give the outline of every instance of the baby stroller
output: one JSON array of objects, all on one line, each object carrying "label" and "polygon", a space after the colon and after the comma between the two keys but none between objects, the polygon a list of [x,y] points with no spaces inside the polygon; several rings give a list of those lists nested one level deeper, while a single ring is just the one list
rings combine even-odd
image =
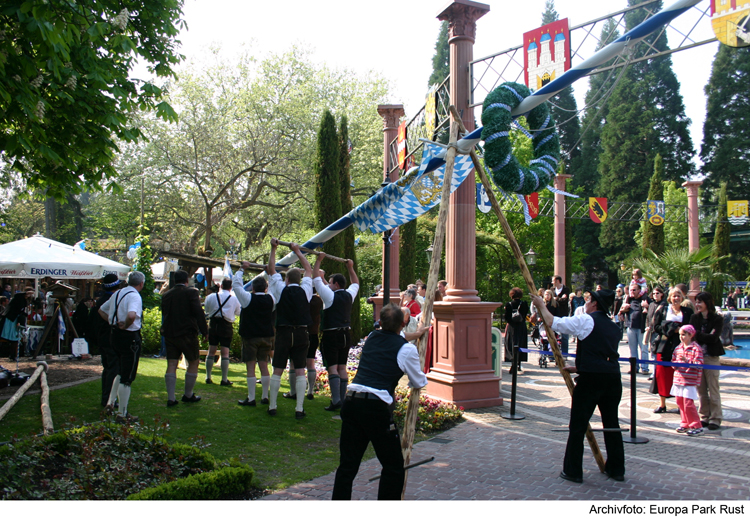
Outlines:
[{"label": "baby stroller", "polygon": [[[550,343],[545,329],[542,323],[539,323],[537,327],[540,343],[541,350],[545,352],[551,352]],[[555,365],[554,357],[546,354],[539,354],[539,367],[544,368],[548,367],[549,362]],[[559,349],[560,345],[560,336],[556,333],[554,333]]]}]

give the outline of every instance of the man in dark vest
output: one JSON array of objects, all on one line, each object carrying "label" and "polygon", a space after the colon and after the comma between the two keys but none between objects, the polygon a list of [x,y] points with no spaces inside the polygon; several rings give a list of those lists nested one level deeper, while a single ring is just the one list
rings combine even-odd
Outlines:
[{"label": "man in dark vest", "polygon": [[89,322],[89,328],[90,338],[97,344],[102,364],[102,385],[101,404],[104,408],[108,404],[113,382],[119,373],[119,360],[111,345],[110,340],[111,329],[107,321],[99,316],[98,311],[109,299],[113,293],[124,285],[124,281],[118,280],[117,274],[109,273],[102,280],[102,294],[96,299],[95,308]]},{"label": "man in dark vest", "polygon": [[162,296],[162,333],[165,338],[165,342],[167,354],[167,368],[165,376],[165,380],[168,396],[167,407],[178,405],[176,398],[176,371],[181,355],[184,355],[188,367],[185,376],[185,387],[181,402],[192,403],[200,401],[201,397],[195,394],[193,390],[197,379],[200,360],[200,347],[198,339],[198,333],[205,337],[208,333],[208,327],[197,289],[188,286],[188,273],[183,270],[178,270],[174,276],[175,285]]},{"label": "man in dark vest", "polygon": [[261,373],[261,383],[262,393],[261,404],[269,404],[269,395],[270,379],[268,367],[268,359],[273,348],[274,336],[274,312],[276,301],[272,295],[267,293],[268,284],[265,278],[261,276],[255,277],[251,283],[252,292],[248,292],[244,289],[243,280],[243,273],[251,266],[249,262],[243,261],[240,269],[232,278],[232,288],[241,306],[239,333],[242,338],[242,360],[246,363],[247,371],[246,379],[249,397],[237,403],[244,406],[257,406],[255,397],[257,380],[255,374],[256,361]]},{"label": "man in dark vest", "polygon": [[275,417],[277,411],[277,400],[281,382],[281,376],[289,360],[292,361],[296,374],[295,390],[296,400],[295,418],[302,419],[306,416],[303,408],[304,404],[306,382],[305,373],[306,358],[309,344],[308,328],[312,323],[309,304],[312,294],[312,268],[297,244],[292,244],[291,248],[304,268],[304,278],[299,268],[290,268],[286,274],[286,281],[282,280],[281,275],[275,271],[275,254],[279,239],[272,238],[267,272],[271,278],[268,291],[278,300],[276,307],[276,335],[273,362],[273,372],[270,383],[270,398],[268,414]]},{"label": "man in dark vest", "polygon": [[[618,348],[620,336],[619,327],[608,317],[608,310],[614,301],[615,293],[609,289],[590,292],[591,298],[585,305],[585,314],[569,317],[554,317],[547,309],[542,298],[532,293],[531,298],[545,322],[556,332],[569,334],[577,337],[577,351],[575,365],[563,368],[571,373],[578,373],[572,399],[568,438],[561,477],[576,483],[582,483],[583,444],[589,421],[596,407],[599,407],[604,428],[619,429],[618,410],[622,394]],[[604,433],[607,456],[605,471],[608,476],[616,481],[624,481],[624,450],[620,431],[609,431]]]},{"label": "man in dark vest", "polygon": [[346,265],[349,275],[351,284],[347,289],[345,277],[341,274],[332,274],[326,285],[318,272],[325,254],[321,252],[317,257],[313,271],[313,285],[323,301],[323,307],[321,351],[327,367],[329,384],[332,400],[326,411],[335,411],[341,408],[343,399],[347,391],[348,379],[347,366],[348,354],[351,347],[351,314],[353,301],[359,290],[358,278],[354,270],[352,260],[347,260]]},{"label": "man in dark vest", "polygon": [[400,500],[404,482],[404,464],[399,433],[394,421],[392,412],[395,407],[395,390],[399,381],[404,374],[408,375],[410,387],[421,388],[428,383],[420,365],[419,355],[415,346],[407,342],[401,332],[404,325],[403,315],[399,306],[392,303],[384,306],[380,313],[381,329],[372,332],[365,341],[357,373],[348,389],[341,411],[342,425],[340,441],[340,463],[336,473],[332,496],[333,500],[351,500],[352,484],[357,474],[363,455],[369,443],[372,443],[378,458],[383,467],[378,492],[378,500]]}]

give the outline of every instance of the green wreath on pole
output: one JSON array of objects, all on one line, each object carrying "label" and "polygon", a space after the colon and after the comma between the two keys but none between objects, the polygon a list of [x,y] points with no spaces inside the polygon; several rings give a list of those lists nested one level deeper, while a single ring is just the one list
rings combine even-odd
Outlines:
[{"label": "green wreath on pole", "polygon": [[554,120],[550,114],[548,103],[544,103],[533,109],[526,117],[530,131],[521,130],[532,139],[534,155],[528,167],[523,167],[513,154],[509,134],[512,122],[511,110],[532,93],[524,84],[514,83],[504,83],[491,92],[484,100],[482,114],[483,129],[481,137],[485,144],[485,163],[491,174],[495,184],[505,192],[526,195],[547,188],[556,174],[561,157],[559,140]]}]

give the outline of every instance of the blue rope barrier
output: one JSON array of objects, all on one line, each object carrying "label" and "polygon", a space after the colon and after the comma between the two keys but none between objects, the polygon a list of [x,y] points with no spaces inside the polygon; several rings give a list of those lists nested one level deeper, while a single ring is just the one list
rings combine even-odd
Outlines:
[{"label": "blue rope barrier", "polygon": [[[649,364],[660,365],[670,367],[679,367],[694,368],[714,370],[737,371],[750,372],[750,367],[732,366],[721,366],[701,364],[680,363],[660,361],[650,360],[643,360],[637,359],[638,364]],[[550,351],[527,349],[519,348],[519,351],[526,353],[535,353],[548,356],[552,356],[555,354]],[[618,362],[629,363],[630,357],[620,357]],[[560,353],[564,357],[575,358],[577,355],[570,353],[564,354]]]}]

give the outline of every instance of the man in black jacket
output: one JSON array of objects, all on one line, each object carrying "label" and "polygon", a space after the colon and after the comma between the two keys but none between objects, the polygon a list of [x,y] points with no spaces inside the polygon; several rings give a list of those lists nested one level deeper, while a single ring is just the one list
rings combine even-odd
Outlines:
[{"label": "man in black jacket", "polygon": [[[578,340],[575,365],[563,368],[571,373],[578,373],[572,399],[568,438],[561,477],[576,483],[583,483],[582,461],[583,457],[583,444],[589,421],[596,407],[599,407],[604,429],[619,429],[618,410],[622,394],[618,349],[620,332],[618,326],[609,319],[608,311],[614,300],[614,292],[610,290],[590,291],[591,298],[585,305],[586,313],[577,316],[560,318],[552,315],[547,309],[542,298],[532,293],[531,298],[540,315],[553,331],[575,335]],[[624,481],[624,452],[622,434],[618,431],[606,431],[604,437],[607,454],[605,473],[615,481]]]},{"label": "man in black jacket", "polygon": [[175,395],[176,389],[176,371],[181,356],[183,354],[188,365],[185,377],[185,387],[182,401],[186,403],[198,402],[201,398],[193,392],[197,376],[200,360],[200,347],[198,339],[198,333],[205,337],[208,331],[205,315],[201,306],[198,290],[188,286],[188,274],[183,270],[178,270],[174,276],[175,285],[162,296],[162,333],[165,338],[165,342],[167,354],[167,370],[165,376],[165,380],[168,396],[167,407],[178,405]]}]

